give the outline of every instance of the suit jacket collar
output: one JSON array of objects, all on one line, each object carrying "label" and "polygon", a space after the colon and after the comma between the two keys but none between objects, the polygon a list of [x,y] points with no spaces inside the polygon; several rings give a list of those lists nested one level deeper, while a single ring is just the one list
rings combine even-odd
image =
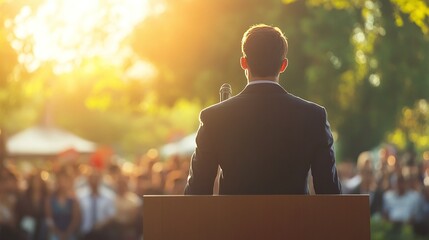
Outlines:
[{"label": "suit jacket collar", "polygon": [[255,94],[259,95],[274,94],[288,94],[288,92],[281,86],[277,84],[265,83],[261,83],[257,84],[248,85],[238,94],[240,95]]}]

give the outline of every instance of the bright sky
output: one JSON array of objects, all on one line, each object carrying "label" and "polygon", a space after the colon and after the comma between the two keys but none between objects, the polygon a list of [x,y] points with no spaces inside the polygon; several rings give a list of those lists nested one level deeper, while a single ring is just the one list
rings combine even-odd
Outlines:
[{"label": "bright sky", "polygon": [[6,26],[12,28],[13,34],[10,38],[12,47],[19,53],[19,62],[27,67],[30,72],[39,68],[43,62],[54,62],[54,72],[58,73],[70,71],[85,58],[92,57],[101,57],[119,63],[133,54],[127,42],[127,38],[137,24],[150,15],[160,13],[166,8],[160,1],[142,0],[45,0],[38,9],[32,9],[27,6],[22,8],[20,12],[14,19],[6,21]]}]

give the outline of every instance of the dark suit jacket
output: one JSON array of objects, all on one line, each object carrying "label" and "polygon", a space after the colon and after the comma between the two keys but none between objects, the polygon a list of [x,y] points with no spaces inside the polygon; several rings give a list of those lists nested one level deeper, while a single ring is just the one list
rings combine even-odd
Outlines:
[{"label": "dark suit jacket", "polygon": [[320,106],[290,94],[279,85],[268,83],[249,85],[238,95],[223,102],[204,109],[200,115],[200,125],[196,139],[197,147],[192,157],[190,171],[185,191],[186,195],[212,194],[214,182],[219,165],[222,170],[219,193],[229,195],[238,194],[242,195],[303,194],[308,194],[307,181],[308,173],[311,168],[315,190],[317,194],[337,194],[341,192],[341,187],[338,179],[333,148],[333,140],[325,109]]}]

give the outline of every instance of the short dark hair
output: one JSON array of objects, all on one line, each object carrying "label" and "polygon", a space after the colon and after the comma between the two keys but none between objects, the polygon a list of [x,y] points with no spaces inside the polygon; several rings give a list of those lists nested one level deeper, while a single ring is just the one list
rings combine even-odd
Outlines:
[{"label": "short dark hair", "polygon": [[259,24],[251,27],[244,33],[241,46],[243,55],[247,60],[248,66],[253,76],[264,77],[275,76],[279,73],[283,59],[285,60],[288,49],[288,44],[286,38],[279,28],[263,24]]}]

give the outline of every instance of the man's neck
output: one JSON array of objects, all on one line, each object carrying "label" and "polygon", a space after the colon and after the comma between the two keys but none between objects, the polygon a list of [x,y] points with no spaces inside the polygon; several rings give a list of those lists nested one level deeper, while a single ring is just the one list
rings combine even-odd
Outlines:
[{"label": "man's neck", "polygon": [[265,83],[269,84],[267,83],[279,84],[278,79],[266,78],[256,78],[250,79],[249,77],[247,85],[251,85],[261,83]]},{"label": "man's neck", "polygon": [[256,81],[262,81],[260,80],[267,81],[272,81],[278,83],[279,83],[279,78],[278,74],[277,76],[261,77],[255,76],[251,76],[250,74],[247,76],[248,82],[249,83]]},{"label": "man's neck", "polygon": [[273,84],[275,85],[279,85],[279,83],[275,81],[270,80],[266,80],[262,79],[260,80],[254,80],[247,83],[248,87],[250,85],[265,84],[269,84],[271,85]]}]

